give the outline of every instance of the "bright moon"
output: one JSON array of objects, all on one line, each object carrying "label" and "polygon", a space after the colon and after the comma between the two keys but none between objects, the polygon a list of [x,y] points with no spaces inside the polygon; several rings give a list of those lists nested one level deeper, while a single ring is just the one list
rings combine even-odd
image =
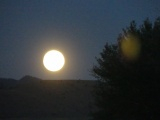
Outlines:
[{"label": "bright moon", "polygon": [[56,71],[60,70],[64,65],[65,61],[64,57],[62,53],[56,50],[53,50],[49,51],[44,55],[43,62],[44,65],[47,70],[55,72]]}]

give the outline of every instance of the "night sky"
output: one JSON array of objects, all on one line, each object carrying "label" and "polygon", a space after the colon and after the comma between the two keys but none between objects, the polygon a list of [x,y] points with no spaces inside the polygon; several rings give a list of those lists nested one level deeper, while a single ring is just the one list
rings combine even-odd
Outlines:
[{"label": "night sky", "polygon": [[[143,23],[143,22],[147,17],[153,22],[160,14],[160,0],[0,0],[0,77],[19,79],[25,75],[29,75],[43,79],[94,79],[90,74],[90,70],[94,64],[96,64],[95,56],[99,57],[99,54],[102,50],[106,42],[115,43],[119,34],[122,32],[122,29],[127,27],[132,20],[136,21],[138,25]],[[65,66],[59,71],[54,73],[49,71],[45,69],[42,63],[43,56],[47,51],[52,49],[56,49],[60,51],[64,54],[66,61]]]}]

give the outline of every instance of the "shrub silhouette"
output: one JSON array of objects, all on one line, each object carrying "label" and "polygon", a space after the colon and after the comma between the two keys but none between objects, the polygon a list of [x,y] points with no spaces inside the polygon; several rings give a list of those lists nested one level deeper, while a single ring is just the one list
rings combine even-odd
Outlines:
[{"label": "shrub silhouette", "polygon": [[[101,53],[99,58],[96,58],[98,64],[93,66],[91,73],[98,79],[99,83],[95,90],[95,94],[96,106],[99,108],[98,111],[93,114],[95,120],[117,120],[121,119],[126,120],[130,119],[139,120],[160,120],[159,114],[160,108],[160,74],[159,75],[160,67],[160,18],[157,18],[153,24],[147,18],[141,26],[137,27],[136,23],[133,20],[130,24],[130,26],[123,30],[122,34],[120,34],[117,40],[117,44],[113,44],[109,45],[108,42]],[[127,41],[129,43],[123,43]]]}]

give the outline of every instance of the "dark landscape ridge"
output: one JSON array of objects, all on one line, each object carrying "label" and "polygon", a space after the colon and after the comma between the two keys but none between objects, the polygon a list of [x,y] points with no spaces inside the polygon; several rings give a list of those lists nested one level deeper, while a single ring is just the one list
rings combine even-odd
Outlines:
[{"label": "dark landscape ridge", "polygon": [[92,92],[97,82],[98,81],[88,80],[43,80],[35,77],[29,76],[25,76],[19,80],[10,79],[4,78],[0,78],[0,119],[6,119],[10,120],[13,118],[17,119],[28,118],[33,118],[37,119],[44,118],[50,118],[65,120],[74,118],[78,120],[80,119],[82,120],[86,120],[90,118],[90,114],[95,110],[94,104],[94,100]]}]

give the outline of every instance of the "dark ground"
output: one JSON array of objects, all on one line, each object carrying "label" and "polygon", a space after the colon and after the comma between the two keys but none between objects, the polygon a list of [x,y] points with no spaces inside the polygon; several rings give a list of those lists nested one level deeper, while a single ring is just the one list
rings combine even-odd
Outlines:
[{"label": "dark ground", "polygon": [[92,91],[94,86],[96,83],[96,81],[88,80],[42,80],[30,76],[26,76],[21,79],[22,80],[4,79],[0,79],[0,119],[11,120],[37,120],[35,119],[42,120],[46,119],[48,120],[52,119],[57,120],[87,120],[90,118],[90,114],[94,111]]}]

